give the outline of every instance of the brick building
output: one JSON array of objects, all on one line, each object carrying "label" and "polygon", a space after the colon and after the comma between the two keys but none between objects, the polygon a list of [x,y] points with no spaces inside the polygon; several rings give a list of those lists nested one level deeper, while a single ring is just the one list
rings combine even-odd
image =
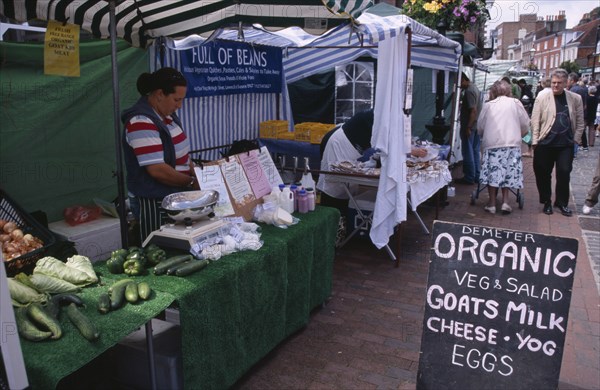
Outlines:
[{"label": "brick building", "polygon": [[527,32],[532,31],[536,31],[544,27],[545,22],[536,15],[538,14],[523,14],[519,16],[519,21],[511,22],[504,22],[498,25],[492,35],[495,39],[495,45],[494,43],[495,52],[494,52],[496,59],[508,59],[509,46],[513,45],[519,41],[519,31],[524,30]]}]

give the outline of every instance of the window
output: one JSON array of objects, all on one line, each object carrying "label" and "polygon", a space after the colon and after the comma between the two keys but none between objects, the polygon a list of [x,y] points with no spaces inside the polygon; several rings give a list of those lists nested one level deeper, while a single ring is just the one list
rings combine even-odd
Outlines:
[{"label": "window", "polygon": [[544,41],[544,50],[547,50],[547,47],[548,41]]},{"label": "window", "polygon": [[557,47],[558,45],[558,38],[556,37],[554,37],[554,40],[553,47]]},{"label": "window", "polygon": [[335,123],[343,123],[356,113],[362,111],[372,108],[374,100],[375,75],[374,64],[371,62],[353,62],[344,66],[336,66],[336,73],[335,102]]}]

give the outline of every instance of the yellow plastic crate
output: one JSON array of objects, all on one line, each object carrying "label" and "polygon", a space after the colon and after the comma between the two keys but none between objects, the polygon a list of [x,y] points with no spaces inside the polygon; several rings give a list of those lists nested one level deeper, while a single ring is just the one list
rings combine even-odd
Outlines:
[{"label": "yellow plastic crate", "polygon": [[331,124],[327,124],[316,122],[305,122],[296,125],[294,131],[295,135],[294,139],[297,141],[308,142],[319,145],[324,135],[336,125]]},{"label": "yellow plastic crate", "polygon": [[295,125],[294,131],[295,135],[294,139],[297,141],[306,142],[310,142],[310,136],[311,130],[317,127],[320,123],[312,122],[306,122]]},{"label": "yellow plastic crate", "polygon": [[300,123],[295,125],[294,130],[294,138],[296,141],[305,142],[309,142],[310,140],[310,132],[315,123],[316,122],[303,122],[305,123]]},{"label": "yellow plastic crate", "polygon": [[279,129],[277,135],[277,139],[292,140],[296,139],[295,138],[295,132],[290,132],[287,127],[284,129]]},{"label": "yellow plastic crate", "polygon": [[283,131],[288,132],[288,125],[289,127],[288,121],[282,120],[267,120],[269,121],[264,121],[259,124],[259,134],[260,138],[271,138],[275,139],[278,138],[279,133]]},{"label": "yellow plastic crate", "polygon": [[322,140],[322,139],[329,131],[335,127],[335,125],[333,124],[322,124],[322,126],[311,131],[310,136],[310,140],[311,144],[320,144]]}]

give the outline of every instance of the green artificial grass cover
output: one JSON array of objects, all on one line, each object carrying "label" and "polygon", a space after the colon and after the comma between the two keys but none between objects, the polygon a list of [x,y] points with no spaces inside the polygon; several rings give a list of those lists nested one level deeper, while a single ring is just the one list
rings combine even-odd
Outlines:
[{"label": "green artificial grass cover", "polygon": [[338,209],[318,207],[316,212],[295,215],[301,220],[298,224],[285,229],[263,225],[262,235],[263,247],[257,251],[242,251],[221,258],[199,272],[183,277],[149,274],[135,278],[136,281],[147,281],[155,292],[151,300],[135,305],[128,304],[118,310],[101,316],[96,309],[97,297],[114,282],[127,276],[108,274],[104,261],[94,266],[106,286],[85,288],[81,294],[87,305],[85,312],[98,326],[102,334],[101,339],[95,343],[86,342],[64,319],[64,336],[61,340],[38,343],[22,341],[23,349],[28,375],[33,388],[38,389],[55,388],[60,379],[87,363],[173,304],[180,312],[184,382],[185,388],[220,389],[229,387],[264,356],[289,335],[307,324],[311,310],[326,300],[331,291],[333,261],[335,252],[335,238],[339,217]]}]

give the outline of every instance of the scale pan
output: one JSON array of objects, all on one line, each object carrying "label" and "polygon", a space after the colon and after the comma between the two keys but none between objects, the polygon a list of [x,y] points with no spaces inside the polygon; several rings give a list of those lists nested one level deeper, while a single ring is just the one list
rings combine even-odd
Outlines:
[{"label": "scale pan", "polygon": [[213,190],[202,190],[198,191],[190,191],[174,193],[167,196],[163,199],[161,206],[166,212],[170,218],[178,222],[183,221],[188,217],[192,221],[196,221],[208,216],[212,213],[219,196],[218,192]]}]

